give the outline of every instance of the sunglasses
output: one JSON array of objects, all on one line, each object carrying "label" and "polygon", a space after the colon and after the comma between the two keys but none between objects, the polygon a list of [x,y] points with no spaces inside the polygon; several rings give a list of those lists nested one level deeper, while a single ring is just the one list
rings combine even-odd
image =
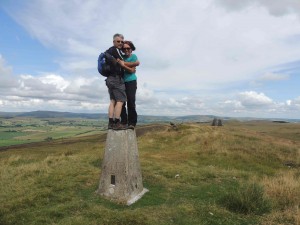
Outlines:
[{"label": "sunglasses", "polygon": [[131,50],[131,48],[123,48],[124,52],[126,50]]}]

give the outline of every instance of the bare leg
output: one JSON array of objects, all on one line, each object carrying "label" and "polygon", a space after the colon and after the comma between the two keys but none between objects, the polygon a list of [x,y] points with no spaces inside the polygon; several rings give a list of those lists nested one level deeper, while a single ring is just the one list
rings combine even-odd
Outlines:
[{"label": "bare leg", "polygon": [[115,114],[113,115],[115,115],[115,119],[120,119],[120,117],[122,109],[123,102],[118,102],[120,101],[116,102],[114,110],[115,110]]},{"label": "bare leg", "polygon": [[111,100],[110,103],[108,111],[109,118],[114,118],[114,114],[115,108],[116,103],[115,100]]}]

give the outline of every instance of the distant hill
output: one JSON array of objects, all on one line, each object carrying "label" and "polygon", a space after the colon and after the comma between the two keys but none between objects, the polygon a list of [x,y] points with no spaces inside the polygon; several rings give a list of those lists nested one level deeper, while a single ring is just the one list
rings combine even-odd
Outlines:
[{"label": "distant hill", "polygon": [[[0,112],[0,117],[9,118],[18,117],[22,117],[45,118],[76,118],[91,119],[95,119],[106,120],[107,118],[107,114],[105,113],[75,113],[69,112],[47,111],[33,111],[31,112]],[[168,122],[172,121],[179,122],[189,122],[187,121],[196,122],[207,122],[212,121],[212,119],[216,116],[210,115],[201,115],[179,116],[180,117],[172,116],[161,116],[143,115],[139,115],[138,118],[139,123],[143,123],[164,122]]]},{"label": "distant hill", "polygon": [[0,112],[0,119],[1,117],[4,118],[11,118],[16,117],[21,114],[23,113],[21,112]]},{"label": "distant hill", "polygon": [[193,122],[206,122],[211,121],[217,116],[211,115],[191,115],[187,116],[183,116],[175,117],[174,119],[175,121],[190,122],[188,121]]},{"label": "distant hill", "polygon": [[76,118],[95,119],[102,119],[107,118],[107,114],[93,113],[76,113],[66,112],[48,111],[31,111],[33,112],[28,112],[22,113],[17,116],[21,117],[25,117],[44,118]]},{"label": "distant hill", "polygon": [[[266,120],[276,122],[280,121],[281,123],[286,122],[300,122],[300,119],[292,119],[270,118],[262,118],[240,117],[219,117],[212,115],[199,115],[177,116],[162,116],[142,115],[138,115],[138,122],[141,123],[165,122],[169,122],[171,121],[180,123],[181,122],[211,122],[215,117],[219,118],[223,120],[231,120],[233,119],[241,121]],[[107,120],[107,113],[75,113],[69,112],[47,111],[33,111],[31,112],[0,112],[0,117],[5,118],[22,117],[45,118],[75,118],[92,119]]]}]

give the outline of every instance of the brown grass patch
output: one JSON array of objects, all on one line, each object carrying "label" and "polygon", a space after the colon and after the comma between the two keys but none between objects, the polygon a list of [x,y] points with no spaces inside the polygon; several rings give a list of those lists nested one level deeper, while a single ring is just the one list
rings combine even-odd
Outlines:
[{"label": "brown grass patch", "polygon": [[293,208],[290,208],[285,210],[272,212],[271,214],[265,215],[261,221],[261,224],[266,225],[299,225],[300,223],[300,214],[298,206]]},{"label": "brown grass patch", "polygon": [[276,208],[283,209],[281,210],[286,209],[292,207],[299,207],[300,205],[300,180],[298,176],[296,174],[296,170],[292,170],[290,171],[286,171],[275,177],[267,177],[263,178],[262,182],[265,187],[266,193],[270,198],[272,198],[276,206]]}]

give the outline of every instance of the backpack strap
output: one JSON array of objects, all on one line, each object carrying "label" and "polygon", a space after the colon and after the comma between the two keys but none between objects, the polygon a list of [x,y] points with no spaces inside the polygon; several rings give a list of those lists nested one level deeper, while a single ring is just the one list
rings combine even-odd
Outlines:
[{"label": "backpack strap", "polygon": [[121,54],[119,49],[116,49],[118,54],[122,60],[124,59],[122,55],[123,54]]}]

